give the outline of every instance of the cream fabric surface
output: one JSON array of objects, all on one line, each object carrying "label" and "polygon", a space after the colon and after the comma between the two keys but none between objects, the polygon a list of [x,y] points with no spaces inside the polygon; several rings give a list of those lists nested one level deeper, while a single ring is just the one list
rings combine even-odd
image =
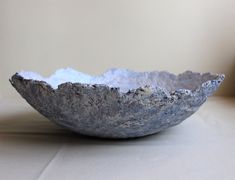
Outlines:
[{"label": "cream fabric surface", "polygon": [[132,179],[139,180],[154,180],[158,179],[165,180],[171,179],[178,180],[206,180],[210,179],[219,180],[223,179],[230,180],[235,179],[235,99],[231,98],[226,98],[212,97],[201,108],[200,110],[181,124],[158,134],[142,138],[130,140],[107,140],[90,138],[74,134],[58,127],[37,113],[23,100],[0,100],[0,179],[7,180],[58,180],[67,179],[71,180],[75,179],[88,180]]}]

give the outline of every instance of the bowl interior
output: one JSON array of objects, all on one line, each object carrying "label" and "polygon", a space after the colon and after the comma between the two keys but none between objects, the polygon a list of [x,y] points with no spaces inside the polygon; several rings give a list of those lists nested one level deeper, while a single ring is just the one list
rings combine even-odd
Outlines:
[{"label": "bowl interior", "polygon": [[189,71],[187,71],[181,74],[177,75],[163,71],[141,72],[137,72],[125,69],[111,69],[107,71],[101,75],[97,76],[93,76],[74,70],[70,68],[62,69],[57,70],[54,74],[49,77],[43,77],[37,73],[22,71],[18,73],[25,79],[29,79],[41,81],[44,81],[50,85],[55,89],[58,88],[58,85],[68,82],[75,83],[92,84],[102,84],[106,85],[110,87],[115,87],[119,88],[121,92],[126,92],[132,89],[136,89],[136,88],[148,86],[151,88],[156,88],[156,87],[164,89],[170,92],[178,89],[182,89],[195,90],[205,82],[211,80],[216,79],[218,75],[213,75],[209,73],[199,74],[201,73],[196,73]]}]

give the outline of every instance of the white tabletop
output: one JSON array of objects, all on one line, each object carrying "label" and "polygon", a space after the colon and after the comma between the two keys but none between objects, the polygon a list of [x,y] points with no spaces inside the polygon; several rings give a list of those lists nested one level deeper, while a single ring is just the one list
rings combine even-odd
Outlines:
[{"label": "white tabletop", "polygon": [[64,179],[69,180],[109,180],[124,179],[147,180],[151,179],[172,180],[207,180],[211,179],[216,180],[235,180],[235,99],[231,98],[210,98],[195,114],[179,125],[157,134],[143,138],[128,140],[107,140],[90,138],[74,134],[60,128],[53,124],[33,110],[23,99],[15,100],[0,100],[0,179],[3,180],[55,180],[60,180]]}]

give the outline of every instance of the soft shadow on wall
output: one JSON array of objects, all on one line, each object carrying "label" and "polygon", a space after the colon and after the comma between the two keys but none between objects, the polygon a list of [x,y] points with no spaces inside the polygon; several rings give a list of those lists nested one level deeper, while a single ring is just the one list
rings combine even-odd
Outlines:
[{"label": "soft shadow on wall", "polygon": [[234,96],[235,94],[235,58],[232,59],[234,59],[233,64],[226,69],[225,75],[225,79],[223,83],[222,82],[221,86],[215,94],[215,95],[230,96]]}]

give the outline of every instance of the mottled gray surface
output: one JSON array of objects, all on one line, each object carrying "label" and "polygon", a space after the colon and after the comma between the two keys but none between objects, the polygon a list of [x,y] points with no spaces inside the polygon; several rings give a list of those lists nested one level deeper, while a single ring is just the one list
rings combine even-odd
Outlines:
[{"label": "mottled gray surface", "polygon": [[97,78],[102,77],[103,84],[95,84],[73,83],[69,82],[60,84],[58,88],[54,88],[46,82],[24,78],[18,73],[12,76],[10,82],[27,102],[38,111],[53,122],[59,125],[81,134],[92,136],[110,138],[126,138],[139,137],[156,133],[160,131],[178,124],[194,113],[219,86],[224,79],[224,75],[212,75],[208,73],[203,74],[187,71],[177,76],[166,72],[135,72],[123,69],[112,69]]}]

